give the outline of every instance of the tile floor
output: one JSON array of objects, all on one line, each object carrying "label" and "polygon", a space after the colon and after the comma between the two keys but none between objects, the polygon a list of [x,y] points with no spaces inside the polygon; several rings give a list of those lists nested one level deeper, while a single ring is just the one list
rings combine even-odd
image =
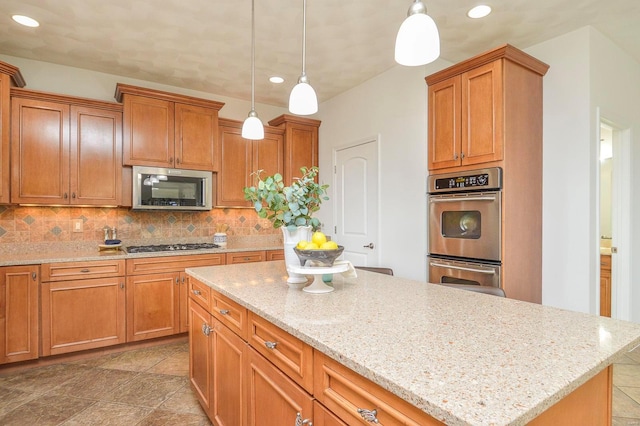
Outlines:
[{"label": "tile floor", "polygon": [[[0,370],[0,425],[6,426],[87,425],[163,425],[170,426],[211,425],[189,387],[188,378],[188,343],[180,342],[153,347],[138,349],[76,361],[65,362],[16,372],[4,373]],[[640,347],[627,354],[614,365],[613,426],[640,426]]]},{"label": "tile floor", "polygon": [[0,425],[6,426],[85,425],[182,425],[211,425],[189,387],[188,378],[188,344],[180,342],[107,355],[76,361],[65,362],[6,374],[0,370]]}]

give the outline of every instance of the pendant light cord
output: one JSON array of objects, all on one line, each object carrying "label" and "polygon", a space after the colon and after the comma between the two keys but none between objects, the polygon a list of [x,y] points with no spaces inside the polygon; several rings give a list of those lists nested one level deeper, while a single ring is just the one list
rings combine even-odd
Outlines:
[{"label": "pendant light cord", "polygon": [[303,37],[302,58],[302,75],[305,76],[306,74],[305,70],[306,56],[306,0],[303,0]]},{"label": "pendant light cord", "polygon": [[251,13],[252,17],[251,21],[252,31],[251,60],[252,65],[251,76],[251,110],[254,111],[255,109],[255,17],[254,6],[255,0],[252,0],[252,11]]}]

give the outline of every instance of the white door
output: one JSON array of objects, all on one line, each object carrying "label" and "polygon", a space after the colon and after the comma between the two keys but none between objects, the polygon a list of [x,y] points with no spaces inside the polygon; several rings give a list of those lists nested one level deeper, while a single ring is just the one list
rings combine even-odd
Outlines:
[{"label": "white door", "polygon": [[334,180],[336,217],[335,240],[346,248],[343,253],[344,259],[350,261],[357,266],[377,266],[379,258],[378,237],[378,218],[379,214],[378,197],[378,138],[372,138],[334,151],[335,181]]}]

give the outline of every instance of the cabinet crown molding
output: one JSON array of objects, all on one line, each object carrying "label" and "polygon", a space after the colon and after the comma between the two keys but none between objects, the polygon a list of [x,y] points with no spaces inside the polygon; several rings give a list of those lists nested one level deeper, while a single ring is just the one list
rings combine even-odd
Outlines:
[{"label": "cabinet crown molding", "polygon": [[494,61],[498,59],[506,59],[518,64],[542,76],[545,75],[549,67],[547,64],[524,52],[509,44],[505,44],[444,69],[438,72],[425,77],[425,81],[429,86],[454,76]]},{"label": "cabinet crown molding", "polygon": [[19,88],[26,86],[26,82],[23,77],[21,73],[19,68],[7,63],[0,61],[0,73],[2,73],[10,76],[15,87],[21,87]]},{"label": "cabinet crown molding", "polygon": [[122,110],[122,104],[92,99],[46,92],[14,87],[10,92],[11,97],[15,97],[62,103],[66,103],[73,105],[84,106],[121,112]]},{"label": "cabinet crown molding", "polygon": [[118,83],[117,83],[114,97],[119,102],[123,102],[123,95],[127,94],[159,99],[172,102],[204,107],[214,109],[219,111],[225,104],[222,102],[200,98],[163,91]]},{"label": "cabinet crown molding", "polygon": [[283,124],[289,123],[293,123],[312,126],[319,127],[322,122],[319,120],[301,117],[295,115],[283,114],[269,121],[268,124],[272,126],[279,126]]}]

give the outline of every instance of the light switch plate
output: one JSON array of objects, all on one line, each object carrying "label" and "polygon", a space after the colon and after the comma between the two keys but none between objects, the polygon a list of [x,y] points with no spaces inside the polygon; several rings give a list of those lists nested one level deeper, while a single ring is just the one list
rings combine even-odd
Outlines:
[{"label": "light switch plate", "polygon": [[79,233],[83,232],[83,220],[81,219],[73,219],[72,222],[73,232],[75,233]]}]

